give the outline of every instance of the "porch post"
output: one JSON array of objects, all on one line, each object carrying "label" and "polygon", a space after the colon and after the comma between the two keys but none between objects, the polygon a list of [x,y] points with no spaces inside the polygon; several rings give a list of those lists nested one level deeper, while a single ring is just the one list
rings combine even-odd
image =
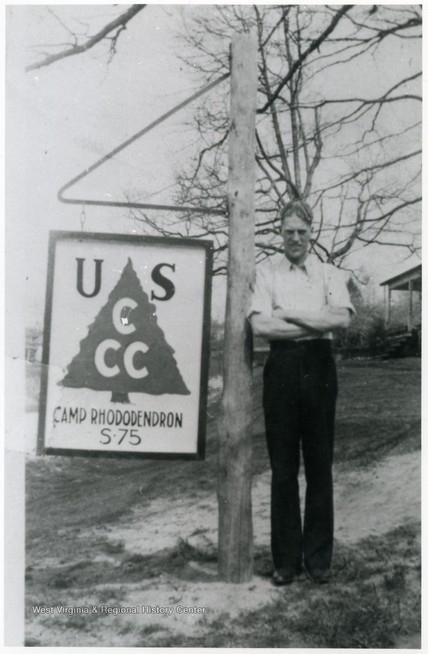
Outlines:
[{"label": "porch post", "polygon": [[390,314],[391,310],[390,306],[391,302],[391,290],[389,286],[385,286],[384,288],[385,304],[385,327],[388,328],[390,320]]},{"label": "porch post", "polygon": [[408,331],[411,331],[413,324],[413,280],[410,280],[408,283],[409,300],[408,309],[408,326],[407,324]]}]

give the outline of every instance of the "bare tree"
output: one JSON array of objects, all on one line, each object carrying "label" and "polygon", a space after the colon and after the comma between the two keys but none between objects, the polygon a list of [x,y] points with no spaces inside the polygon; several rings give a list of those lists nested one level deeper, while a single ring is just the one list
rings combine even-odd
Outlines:
[{"label": "bare tree", "polygon": [[[302,197],[314,207],[316,217],[312,248],[321,259],[341,265],[351,251],[374,243],[404,247],[413,253],[417,249],[419,229],[420,177],[420,73],[414,41],[420,38],[421,17],[419,7],[309,7],[288,5],[283,7],[259,6],[250,7],[218,6],[208,14],[200,12],[186,23],[186,40],[190,54],[183,57],[193,68],[197,67],[205,82],[228,70],[228,35],[256,24],[259,41],[259,99],[256,158],[259,172],[256,189],[257,201],[256,241],[258,261],[281,250],[278,226],[281,206],[290,198]],[[227,243],[227,212],[225,192],[227,178],[226,155],[228,123],[228,91],[225,87],[199,107],[194,117],[194,124],[199,133],[199,150],[195,155],[195,162],[184,167],[179,175],[180,189],[177,202],[223,208],[226,218],[189,215],[181,220],[171,217],[169,225],[135,212],[135,217],[159,233],[188,233],[215,238],[217,254],[217,272],[224,272]],[[370,77],[364,83],[360,70],[359,93],[352,93],[352,76],[369,63],[372,70],[385,64],[385,53],[396,54],[401,45],[401,56],[410,62],[408,74],[399,73],[393,83],[386,83],[373,95]],[[341,81],[331,93],[335,76]]]},{"label": "bare tree", "polygon": [[[304,198],[315,210],[313,250],[321,259],[345,266],[348,253],[375,243],[407,248],[411,253],[418,250],[421,193],[420,188],[420,64],[421,10],[419,5],[310,6],[296,5],[275,6],[215,5],[210,7],[182,7],[184,53],[179,55],[198,73],[202,85],[229,71],[229,38],[235,33],[256,26],[259,46],[259,101],[257,130],[256,237],[257,259],[262,260],[280,250],[279,217],[281,206],[290,198]],[[228,226],[226,201],[228,114],[228,87],[224,83],[197,107],[192,123],[199,136],[194,158],[178,171],[176,203],[224,210],[224,218],[194,213],[162,216],[135,210],[131,216],[146,232],[214,238],[217,257],[216,273],[224,272],[228,239]],[[51,64],[62,58],[84,52],[102,42],[110,43],[110,57],[114,53],[119,36],[130,20],[134,20],[144,5],[132,5],[92,35],[70,34],[73,40],[64,47],[57,46],[55,55],[46,53],[29,69]],[[378,74],[375,88],[373,73],[382,69],[388,72],[384,79]],[[406,63],[408,68],[393,63],[394,56]]]}]

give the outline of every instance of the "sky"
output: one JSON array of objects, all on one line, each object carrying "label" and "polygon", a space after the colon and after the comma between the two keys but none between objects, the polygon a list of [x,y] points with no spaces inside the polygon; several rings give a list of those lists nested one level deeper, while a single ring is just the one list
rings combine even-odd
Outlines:
[{"label": "sky", "polygon": [[[180,59],[183,50],[177,39],[177,30],[187,6],[150,5],[131,21],[119,41],[116,54],[109,64],[106,46],[99,46],[86,54],[72,57],[32,72],[25,72],[25,66],[34,60],[34,46],[62,42],[68,34],[46,5],[9,5],[6,15],[6,82],[7,232],[9,240],[6,257],[9,283],[16,281],[16,269],[22,274],[26,325],[43,324],[48,235],[51,229],[81,230],[81,207],[60,204],[56,196],[61,186],[116,146],[199,88],[200,80]],[[175,170],[189,155],[195,138],[188,124],[191,114],[190,108],[157,128],[69,191],[70,196],[124,200],[124,192],[138,193],[149,202],[170,202]],[[389,252],[375,247],[353,255],[349,262],[356,268],[364,267],[372,277],[371,294],[380,292],[379,281],[419,261],[405,259],[407,253],[394,249]],[[75,5],[51,8],[65,25],[83,29],[85,22],[93,27],[103,24],[124,8],[116,6],[92,5]],[[127,209],[97,208],[87,207],[84,229],[88,231],[102,231],[122,233],[140,233],[140,227],[130,220]],[[214,281],[213,316],[220,319],[224,311],[224,279]],[[377,89],[376,75],[369,81],[362,71],[353,76],[353,93],[360,87]],[[380,63],[383,80],[388,81],[390,60]],[[342,89],[346,86],[346,80],[335,79],[330,83]],[[400,55],[395,57],[395,67],[400,65]]]},{"label": "sky", "polygon": [[[50,229],[80,230],[81,207],[59,204],[56,195],[60,187],[117,145],[193,92],[197,83],[174,54],[174,22],[177,12],[163,7],[148,7],[129,27],[118,47],[118,53],[109,65],[106,50],[101,48],[84,58],[74,57],[52,66],[28,73],[23,70],[29,62],[29,45],[65,37],[55,19],[46,20],[46,7],[30,6],[10,7],[7,16],[7,127],[6,134],[9,227],[13,216],[14,232],[24,233],[27,247],[23,261],[27,285],[27,322],[41,321],[47,260],[48,233]],[[170,164],[171,152],[184,151],[191,140],[182,124],[188,114],[155,130],[142,141],[96,172],[76,188],[77,196],[123,200],[123,189],[152,193],[173,184],[174,171]],[[87,208],[85,230],[132,233],[136,226],[127,218],[128,210]],[[112,13],[111,7],[69,7],[69,14],[106,19],[106,12]],[[155,203],[170,200],[167,190],[152,197]]]}]

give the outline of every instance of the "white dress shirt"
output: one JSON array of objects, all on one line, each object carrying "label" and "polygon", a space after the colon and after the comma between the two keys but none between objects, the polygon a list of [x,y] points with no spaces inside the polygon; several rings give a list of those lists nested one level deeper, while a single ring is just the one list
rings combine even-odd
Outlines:
[{"label": "white dress shirt", "polygon": [[[320,262],[316,257],[310,256],[299,266],[292,263],[285,256],[279,261],[274,263],[268,261],[257,268],[256,280],[251,299],[247,317],[255,313],[261,313],[267,316],[271,316],[275,308],[294,310],[319,311],[326,307],[335,308],[348,308],[351,312],[355,313],[346,284],[347,274],[330,264]],[[332,332],[324,332],[321,338],[332,339]],[[306,340],[320,337],[314,336],[305,336],[295,340]]]}]

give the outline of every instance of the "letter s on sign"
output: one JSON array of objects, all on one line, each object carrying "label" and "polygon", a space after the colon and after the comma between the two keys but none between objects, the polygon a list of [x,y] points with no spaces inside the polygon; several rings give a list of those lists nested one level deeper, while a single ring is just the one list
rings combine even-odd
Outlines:
[{"label": "letter s on sign", "polygon": [[112,377],[119,374],[120,370],[119,366],[115,365],[111,367],[107,366],[105,362],[105,354],[108,349],[118,350],[120,347],[120,343],[113,339],[106,339],[97,346],[95,353],[95,364],[98,371],[102,376],[107,377]]},{"label": "letter s on sign", "polygon": [[163,275],[161,271],[162,267],[168,267],[175,273],[175,264],[161,263],[153,267],[152,275],[152,279],[155,283],[163,288],[165,292],[164,296],[159,296],[154,293],[156,292],[151,291],[151,299],[154,300],[166,301],[172,298],[175,293],[175,287],[171,280]]}]

